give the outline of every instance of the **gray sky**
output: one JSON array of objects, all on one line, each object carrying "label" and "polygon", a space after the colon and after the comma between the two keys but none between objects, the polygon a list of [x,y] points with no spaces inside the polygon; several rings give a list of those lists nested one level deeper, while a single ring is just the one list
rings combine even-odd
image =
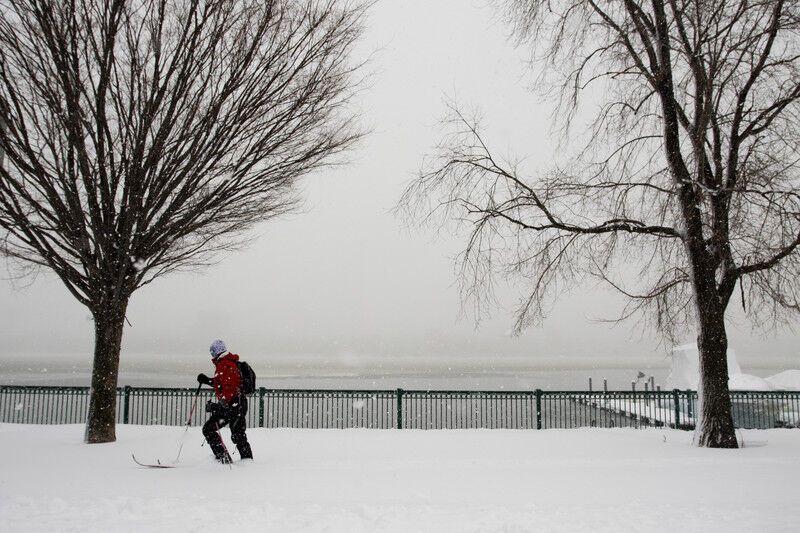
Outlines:
[{"label": "gray sky", "polygon": [[[510,311],[499,311],[476,331],[471,318],[461,319],[452,258],[464,239],[403,228],[389,211],[438,138],[445,97],[480,106],[492,145],[546,167],[556,143],[550,141],[550,106],[526,89],[533,77],[524,63],[525,53],[513,49],[506,39],[507,30],[483,2],[386,0],[374,6],[360,53],[377,52],[371,64],[372,77],[361,102],[364,120],[374,131],[353,153],[350,166],[309,177],[303,183],[304,211],[258,228],[252,248],[221,258],[221,263],[200,273],[171,274],[134,294],[128,314],[132,326],[125,329],[123,363],[142,354],[205,355],[208,344],[216,337],[226,338],[231,348],[253,359],[312,358],[334,365],[458,355],[473,364],[542,366],[622,363],[633,359],[659,365],[668,352],[653,335],[630,326],[612,328],[594,319],[612,317],[620,308],[620,299],[606,290],[584,287],[560,301],[544,325],[513,339],[508,334],[512,321]],[[51,275],[45,274],[34,280],[0,282],[0,359],[15,360],[30,354],[89,354],[92,346],[92,324],[88,314]],[[750,335],[747,328],[730,332],[732,343],[744,365],[783,361],[797,356],[797,334],[785,333],[765,338]],[[514,300],[510,291],[500,290],[510,310]]]}]

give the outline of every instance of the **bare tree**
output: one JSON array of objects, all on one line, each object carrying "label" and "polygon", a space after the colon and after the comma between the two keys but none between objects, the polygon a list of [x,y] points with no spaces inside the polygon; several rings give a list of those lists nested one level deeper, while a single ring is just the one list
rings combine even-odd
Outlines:
[{"label": "bare tree", "polygon": [[529,179],[519,165],[497,159],[483,139],[477,122],[453,106],[449,133],[400,202],[416,217],[438,212],[462,220],[471,227],[461,271],[466,294],[486,298],[492,274],[500,272],[526,280],[530,288],[517,313],[517,332],[543,317],[554,297],[588,275],[604,279],[630,298],[621,318],[642,316],[668,337],[695,328],[700,355],[700,401],[697,444],[709,447],[737,447],[728,391],[726,314],[738,286],[742,304],[756,327],[768,327],[797,316],[799,297],[800,198],[798,194],[800,63],[798,2],[780,0],[699,2],[695,0],[604,1],[592,0],[510,0],[503,3],[521,45],[530,46],[536,63],[543,66],[542,84],[557,97],[556,115],[565,131],[583,116],[579,108],[588,95],[602,103],[573,162]]},{"label": "bare tree", "polygon": [[0,227],[3,231],[2,253],[55,272],[75,298],[91,311],[95,327],[94,361],[86,443],[115,441],[115,406],[121,340],[128,300],[136,289],[171,271],[207,264],[217,252],[245,243],[245,230],[294,208],[297,201],[294,185],[300,177],[325,166],[342,162],[338,156],[364,134],[351,107],[360,65],[350,63],[349,54],[360,35],[366,5],[330,0],[0,0],[0,111],[6,123],[0,139],[6,162],[0,172]]}]

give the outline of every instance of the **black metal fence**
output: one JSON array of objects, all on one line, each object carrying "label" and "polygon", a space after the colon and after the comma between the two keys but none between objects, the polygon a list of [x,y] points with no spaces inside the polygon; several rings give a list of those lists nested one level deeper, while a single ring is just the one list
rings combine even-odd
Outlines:
[{"label": "black metal fence", "polygon": [[[690,429],[694,426],[697,400],[695,391],[624,391],[602,392],[550,391],[495,391],[361,390],[312,390],[259,388],[249,399],[248,426],[253,427],[282,428],[465,429],[539,429],[591,427],[668,427]],[[78,387],[0,386],[0,423],[65,424],[85,422],[88,405],[88,388]],[[196,389],[156,388],[135,388],[127,386],[118,389],[117,418],[119,423],[147,425],[185,425]],[[731,393],[734,422],[740,428],[800,427],[800,392],[736,392]],[[202,404],[214,395],[207,389],[201,392],[190,424],[199,426],[206,417]]]}]

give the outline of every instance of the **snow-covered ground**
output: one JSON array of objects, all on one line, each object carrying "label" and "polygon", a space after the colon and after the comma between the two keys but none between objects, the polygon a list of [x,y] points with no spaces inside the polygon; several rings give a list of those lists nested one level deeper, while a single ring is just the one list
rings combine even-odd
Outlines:
[{"label": "snow-covered ground", "polygon": [[225,532],[232,531],[317,532],[430,532],[625,531],[782,532],[797,531],[799,517],[800,430],[743,431],[744,450],[704,450],[690,446],[691,433],[671,430],[449,430],[432,431],[390,430],[249,430],[256,462],[225,467],[212,463],[198,428],[189,429],[179,467],[166,470],[137,467],[129,456],[134,451],[141,460],[173,459],[184,429],[155,426],[119,426],[117,443],[87,446],[81,443],[83,426],[0,425],[0,532],[103,531]]}]

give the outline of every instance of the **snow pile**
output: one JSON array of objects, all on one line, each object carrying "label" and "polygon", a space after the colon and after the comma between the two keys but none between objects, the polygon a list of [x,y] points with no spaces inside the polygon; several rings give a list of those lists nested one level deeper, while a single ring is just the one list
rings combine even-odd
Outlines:
[{"label": "snow pile", "polygon": [[[699,352],[696,343],[688,343],[683,345],[674,347],[672,351],[671,368],[667,381],[668,390],[675,388],[683,390],[689,389],[693,390],[697,390],[699,379]],[[728,373],[732,376],[741,374],[741,368],[734,350],[729,349],[727,353]]]},{"label": "snow pile", "polygon": [[796,477],[800,456],[800,430],[741,431],[746,447],[738,451],[700,449],[690,446],[692,433],[669,430],[470,430],[448,431],[374,430],[249,430],[257,461],[225,467],[212,463],[198,428],[190,428],[177,469],[146,469],[131,462],[131,450],[142,460],[173,459],[183,428],[152,426],[118,426],[118,443],[88,446],[81,444],[83,426],[29,426],[0,424],[0,531],[181,532],[195,531],[322,532],[422,532],[633,531],[664,532],[795,531],[800,515]]},{"label": "snow pile", "polygon": [[[759,391],[784,390],[800,390],[800,370],[788,370],[767,378],[742,373],[735,351],[728,349],[727,358],[730,390]],[[683,390],[688,389],[697,390],[699,379],[699,354],[696,344],[690,343],[673,348],[670,373],[667,379],[667,389],[677,388]]]},{"label": "snow pile", "polygon": [[771,391],[773,388],[770,383],[766,379],[747,374],[733,374],[729,376],[728,386],[729,384],[729,390],[752,391]]},{"label": "snow pile", "polygon": [[800,370],[787,370],[767,378],[765,379],[771,386],[775,390],[800,391]]}]

